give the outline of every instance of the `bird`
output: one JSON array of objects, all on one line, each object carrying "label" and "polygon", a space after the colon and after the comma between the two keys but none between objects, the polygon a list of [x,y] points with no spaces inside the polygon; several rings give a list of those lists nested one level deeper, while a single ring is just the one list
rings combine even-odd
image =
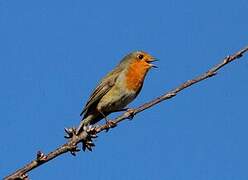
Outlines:
[{"label": "bird", "polygon": [[151,63],[158,60],[146,52],[142,51],[133,51],[125,56],[114,69],[107,74],[100,82],[91,94],[82,111],[80,115],[81,116],[81,120],[80,124],[76,130],[77,135],[83,131],[84,127],[98,123],[101,119],[105,119],[107,124],[111,127],[115,126],[115,122],[107,120],[107,116],[112,113],[127,110],[126,106],[130,103],[137,97],[141,90],[146,76],[148,72],[151,68],[157,68],[157,66]]}]

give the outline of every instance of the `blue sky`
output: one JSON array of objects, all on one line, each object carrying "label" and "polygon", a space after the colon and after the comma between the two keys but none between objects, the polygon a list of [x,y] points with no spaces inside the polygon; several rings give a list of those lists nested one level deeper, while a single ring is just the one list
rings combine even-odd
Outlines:
[{"label": "blue sky", "polygon": [[[248,43],[247,0],[218,0],[198,1],[168,0],[140,1],[134,0],[116,1],[44,0],[40,1],[22,0],[0,0],[0,104],[1,120],[0,177],[4,176],[33,159],[38,150],[48,152],[65,142],[63,128],[78,125],[80,119],[79,114],[90,93],[101,77],[114,67],[124,55],[134,50],[145,50],[161,60],[157,64],[159,68],[149,73],[142,92],[130,106],[135,107],[154,98],[203,72],[229,54],[235,52]],[[160,104],[136,116],[133,121],[123,123],[109,133],[102,133],[96,141],[96,147],[92,153],[82,152],[76,157],[66,154],[48,163],[29,173],[30,177],[35,180],[52,179],[69,179],[140,180],[163,179],[178,180],[192,179],[209,180],[248,180],[247,166],[248,158],[247,130],[248,54],[241,59],[227,66],[214,78],[185,90],[173,99]]]}]

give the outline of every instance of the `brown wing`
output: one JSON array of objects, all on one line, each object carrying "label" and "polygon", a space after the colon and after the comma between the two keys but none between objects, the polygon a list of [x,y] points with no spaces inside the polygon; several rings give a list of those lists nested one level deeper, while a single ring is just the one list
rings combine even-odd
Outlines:
[{"label": "brown wing", "polygon": [[90,97],[80,115],[81,116],[83,114],[94,105],[99,102],[99,101],[114,85],[116,81],[116,80],[120,73],[122,69],[120,68],[116,68],[107,75],[100,83],[93,92]]}]

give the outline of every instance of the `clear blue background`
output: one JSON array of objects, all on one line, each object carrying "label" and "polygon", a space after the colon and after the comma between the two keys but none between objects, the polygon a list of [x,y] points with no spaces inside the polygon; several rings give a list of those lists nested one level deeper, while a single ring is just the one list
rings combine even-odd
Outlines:
[{"label": "clear blue background", "polygon": [[[135,107],[156,97],[203,72],[229,54],[236,51],[248,44],[248,0],[210,0],[206,1],[188,0],[120,1],[44,0],[40,1],[28,0],[0,0],[0,106],[1,118],[0,177],[4,176],[35,158],[37,150],[41,150],[47,153],[65,142],[63,128],[78,125],[80,111],[92,90],[100,79],[119,62],[124,55],[133,50],[145,50],[161,60],[157,64],[159,69],[151,71],[148,75],[142,93],[129,107]],[[29,173],[33,180],[56,179],[127,180],[166,180],[248,180],[247,108],[248,96],[248,54],[241,59],[225,67],[216,77],[185,90],[173,99],[160,104],[136,116],[133,122],[126,121],[108,133],[102,133],[96,142],[97,145],[93,152],[80,152],[76,158],[67,153]]]}]

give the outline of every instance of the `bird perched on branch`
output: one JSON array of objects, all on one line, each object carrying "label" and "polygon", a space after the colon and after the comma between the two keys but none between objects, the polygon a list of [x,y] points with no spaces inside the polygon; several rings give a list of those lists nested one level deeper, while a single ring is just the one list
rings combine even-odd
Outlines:
[{"label": "bird perched on branch", "polygon": [[95,89],[92,93],[87,102],[80,115],[82,119],[80,124],[75,133],[78,134],[82,131],[84,126],[92,125],[104,118],[107,124],[111,127],[115,126],[115,122],[107,120],[107,116],[111,113],[121,111],[132,101],[134,100],[142,89],[143,83],[148,71],[153,67],[157,67],[151,63],[157,60],[154,57],[145,52],[141,51],[135,51],[125,56],[116,67],[103,78]]}]

